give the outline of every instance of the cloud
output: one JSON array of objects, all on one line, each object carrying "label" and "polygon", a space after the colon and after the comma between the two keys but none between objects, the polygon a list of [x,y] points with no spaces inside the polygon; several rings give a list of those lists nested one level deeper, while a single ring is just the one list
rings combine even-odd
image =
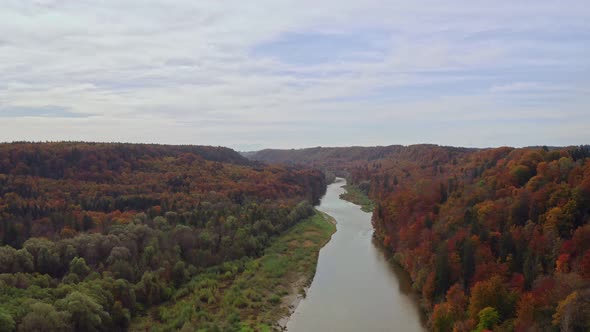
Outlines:
[{"label": "cloud", "polygon": [[536,82],[515,82],[509,84],[498,86],[494,86],[489,90],[492,92],[507,93],[527,91],[546,92],[559,92],[570,91],[575,92],[577,89],[574,87],[563,86],[552,84],[547,84]]},{"label": "cloud", "polygon": [[10,107],[0,107],[0,118],[11,118],[34,117],[57,118],[82,118],[91,116],[88,114],[75,113],[70,111],[65,108],[57,106],[26,107],[20,107],[16,106]]},{"label": "cloud", "polygon": [[[528,145],[530,140],[547,145],[588,143],[590,134],[587,130],[566,131],[590,123],[586,115],[590,102],[590,33],[590,17],[584,1],[572,0],[565,6],[549,1],[464,1],[411,3],[399,1],[282,1],[260,0],[255,5],[246,1],[177,1],[173,4],[159,0],[100,1],[32,1],[6,0],[0,13],[0,141],[82,139],[86,140],[209,144],[239,146],[295,147],[325,145],[384,144],[428,142],[461,145]],[[496,130],[503,135],[482,134]]]},{"label": "cloud", "polygon": [[275,40],[256,45],[253,49],[252,56],[273,57],[284,63],[297,65],[334,63],[350,61],[364,61],[379,60],[390,46],[388,45],[387,34],[375,31],[361,31],[353,34],[347,33],[285,33]]}]

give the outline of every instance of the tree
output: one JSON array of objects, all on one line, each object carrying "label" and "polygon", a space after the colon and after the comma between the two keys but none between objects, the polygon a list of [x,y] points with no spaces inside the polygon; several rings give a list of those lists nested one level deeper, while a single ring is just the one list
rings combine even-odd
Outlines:
[{"label": "tree", "polygon": [[112,291],[115,299],[121,302],[124,307],[132,309],[135,308],[136,302],[136,298],[134,289],[134,285],[128,281],[123,279],[118,279],[114,281],[114,282]]},{"label": "tree", "polygon": [[590,279],[590,249],[587,249],[582,259],[580,265],[580,273],[582,276]]},{"label": "tree", "polygon": [[13,332],[15,329],[16,325],[14,320],[11,315],[5,312],[0,310],[0,332]]},{"label": "tree", "polygon": [[56,302],[57,307],[64,311],[69,312],[71,324],[75,331],[97,331],[101,330],[101,327],[108,326],[109,320],[109,314],[91,297],[78,291],[73,291],[63,299]]},{"label": "tree", "polygon": [[448,252],[446,243],[442,243],[439,247],[436,254],[435,263],[435,292],[434,294],[435,298],[439,297],[445,294],[448,289],[450,285],[450,270]]},{"label": "tree", "polygon": [[590,288],[582,291],[575,291],[569,294],[566,298],[559,302],[555,313],[553,316],[553,325],[560,327],[562,331],[588,331],[590,328]]},{"label": "tree", "polygon": [[169,226],[168,220],[164,217],[160,216],[156,216],[153,221],[156,228],[159,229],[167,229]]},{"label": "tree", "polygon": [[532,289],[531,288],[536,275],[537,275],[537,269],[536,260],[531,251],[532,250],[527,250],[526,254],[525,252],[525,257],[523,267],[523,272],[525,279],[525,288],[528,290]]},{"label": "tree", "polygon": [[16,253],[16,260],[18,264],[18,271],[21,272],[33,272],[34,270],[33,256],[25,249],[19,249]]},{"label": "tree", "polygon": [[145,304],[149,306],[159,303],[164,300],[164,291],[162,283],[160,279],[155,272],[145,272],[142,277],[139,283],[135,286],[135,291],[138,301]]},{"label": "tree", "polygon": [[132,281],[136,281],[136,270],[133,265],[129,261],[125,260],[116,260],[109,268],[115,278],[120,278]]},{"label": "tree", "polygon": [[178,287],[188,279],[188,274],[185,267],[185,263],[181,261],[178,261],[173,268],[172,273],[172,277],[174,281],[175,286]]},{"label": "tree", "polygon": [[468,238],[464,241],[463,248],[463,253],[461,262],[462,264],[464,284],[467,288],[475,272],[475,246],[472,239]]},{"label": "tree", "polygon": [[132,255],[131,254],[128,248],[121,246],[115,246],[117,247],[113,247],[111,251],[109,256],[106,261],[109,264],[114,264],[116,261],[121,260],[126,261],[130,260]]},{"label": "tree", "polygon": [[513,310],[514,302],[514,297],[509,292],[499,276],[495,276],[490,279],[478,282],[473,286],[469,303],[469,313],[472,318],[477,319],[480,311],[487,307],[493,307],[500,315],[500,317],[507,317]]},{"label": "tree", "polygon": [[467,302],[467,298],[464,291],[463,287],[456,283],[447,291],[446,298],[446,302],[448,303],[450,311],[453,315],[456,320],[462,319],[465,315],[465,309]]},{"label": "tree", "polygon": [[452,314],[448,304],[445,303],[435,305],[434,310],[432,316],[432,324],[434,332],[441,332],[452,331],[454,320],[453,314]]},{"label": "tree", "polygon": [[55,251],[55,244],[49,240],[44,238],[31,238],[24,243],[24,248],[31,254],[35,264],[35,271],[52,275],[57,271],[60,266],[60,257]]},{"label": "tree", "polygon": [[40,249],[37,259],[36,269],[41,273],[46,273],[51,275],[55,275],[58,268],[59,268],[60,262],[59,256],[48,248],[45,247]]},{"label": "tree", "polygon": [[518,331],[527,331],[531,329],[534,323],[534,319],[535,303],[532,293],[526,293],[521,296],[517,306],[517,312],[515,325]]},{"label": "tree", "polygon": [[38,331],[51,332],[69,331],[71,327],[68,323],[70,316],[68,312],[61,311],[57,311],[53,305],[41,302],[37,302],[30,305],[28,313],[23,317],[18,329],[19,331],[28,332]]},{"label": "tree", "polygon": [[1,247],[0,248],[0,273],[11,273],[15,272],[13,267],[15,263],[16,257],[16,250],[13,248],[9,246],[3,246]]},{"label": "tree", "polygon": [[489,307],[487,307],[483,309],[478,313],[479,321],[476,331],[479,332],[489,329],[491,329],[495,324],[499,322],[499,315],[495,308]]},{"label": "tree", "polygon": [[120,301],[116,301],[113,306],[111,313],[112,320],[114,325],[121,328],[125,329],[128,327],[131,320],[131,315],[130,311],[126,308],[125,309]]},{"label": "tree", "polygon": [[517,185],[521,186],[525,184],[530,178],[532,175],[532,173],[529,167],[523,165],[519,165],[511,169],[510,173],[513,178],[513,179]]},{"label": "tree", "polygon": [[78,275],[81,279],[85,278],[90,271],[90,268],[88,267],[84,258],[78,257],[74,257],[76,258],[73,258],[69,265],[69,269],[71,273]]}]

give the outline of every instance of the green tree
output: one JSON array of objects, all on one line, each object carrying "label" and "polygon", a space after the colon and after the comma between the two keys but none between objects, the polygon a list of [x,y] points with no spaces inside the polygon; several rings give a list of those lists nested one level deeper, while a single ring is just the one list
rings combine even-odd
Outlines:
[{"label": "green tree", "polygon": [[71,260],[71,261],[69,265],[70,273],[74,273],[83,279],[90,272],[90,268],[88,267],[84,258],[80,257],[76,257]]},{"label": "green tree", "polygon": [[528,167],[524,165],[518,165],[510,170],[510,174],[517,185],[521,186],[525,184],[526,184],[533,174],[529,167]]},{"label": "green tree", "polygon": [[29,306],[29,311],[22,319],[22,321],[19,326],[19,331],[39,331],[50,332],[69,331],[71,327],[68,322],[70,316],[69,313],[61,311],[57,311],[53,305],[41,302],[37,302]]},{"label": "green tree", "polygon": [[15,265],[16,255],[16,250],[13,248],[9,246],[4,246],[0,247],[0,273],[13,273],[13,266]]},{"label": "green tree", "polygon": [[102,306],[99,304],[91,297],[78,291],[74,291],[66,296],[65,298],[56,302],[57,307],[71,314],[71,323],[75,331],[98,331],[109,323],[109,317],[108,313],[104,311]]},{"label": "green tree", "polygon": [[504,318],[508,317],[513,314],[516,300],[514,294],[510,292],[504,284],[499,276],[495,276],[487,280],[478,282],[477,282],[472,289],[469,304],[469,313],[472,319],[477,319],[479,312],[488,307],[492,307]]},{"label": "green tree", "polygon": [[160,280],[156,273],[150,272],[145,272],[142,277],[140,282],[136,285],[135,290],[138,301],[149,306],[160,303],[164,298],[164,291],[163,286]]},{"label": "green tree", "polygon": [[433,329],[436,332],[441,332],[452,331],[454,321],[454,317],[449,309],[449,304],[445,303],[435,305],[434,310],[432,315]]},{"label": "green tree", "polygon": [[111,309],[111,314],[113,322],[116,326],[123,328],[127,328],[128,327],[131,320],[131,315],[129,310],[123,307],[122,303],[120,301],[116,301],[113,306],[112,311]]},{"label": "green tree", "polygon": [[469,238],[464,241],[462,257],[462,262],[461,260],[462,265],[464,282],[464,286],[467,288],[471,279],[475,272],[475,246],[472,240]]},{"label": "green tree", "polygon": [[436,254],[435,263],[435,298],[441,297],[446,293],[450,286],[450,279],[451,277],[447,246],[446,243],[442,243],[439,247]]},{"label": "green tree", "polygon": [[46,273],[52,275],[54,274],[60,262],[59,257],[56,253],[52,252],[49,248],[41,248],[37,257],[37,271],[41,273]]},{"label": "green tree", "polygon": [[174,281],[176,287],[178,287],[186,281],[188,277],[188,272],[187,274],[185,263],[181,261],[178,261],[175,265],[172,271],[172,277]]},{"label": "green tree", "polygon": [[12,332],[15,330],[15,326],[16,326],[15,322],[11,315],[5,312],[0,310],[0,332]]},{"label": "green tree", "polygon": [[30,272],[34,271],[34,269],[33,256],[25,249],[21,249],[16,252],[16,259],[19,267],[19,271],[24,272]]},{"label": "green tree", "polygon": [[136,304],[136,299],[135,292],[133,288],[133,284],[128,281],[124,279],[116,279],[113,285],[112,292],[116,300],[120,301],[124,307],[131,309],[135,308]]},{"label": "green tree", "polygon": [[536,260],[531,251],[532,250],[527,250],[525,254],[524,262],[523,267],[523,272],[525,279],[525,288],[529,291],[532,287],[533,282],[537,274],[536,264]]},{"label": "green tree", "polygon": [[158,216],[153,219],[153,220],[155,227],[158,229],[164,230],[169,228],[169,224],[167,219],[161,216]]},{"label": "green tree", "polygon": [[487,329],[491,329],[493,326],[499,322],[499,315],[497,311],[493,308],[491,307],[486,307],[480,311],[478,315],[479,319],[479,323],[478,323],[476,331],[480,332]]},{"label": "green tree", "polygon": [[136,268],[129,262],[124,260],[116,260],[114,264],[112,264],[109,268],[115,278],[120,278],[133,281],[135,278],[136,273],[135,272]]}]

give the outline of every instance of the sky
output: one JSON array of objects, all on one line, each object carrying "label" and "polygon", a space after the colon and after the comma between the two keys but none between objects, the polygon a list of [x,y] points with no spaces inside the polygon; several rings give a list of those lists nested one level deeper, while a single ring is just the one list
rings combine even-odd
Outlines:
[{"label": "sky", "polygon": [[381,145],[429,143],[471,147],[590,144],[590,7],[587,0],[545,1],[466,0],[462,1],[287,0],[226,1],[190,0],[0,0],[0,141],[81,141],[222,145],[245,151],[266,148],[295,148],[319,146]]}]

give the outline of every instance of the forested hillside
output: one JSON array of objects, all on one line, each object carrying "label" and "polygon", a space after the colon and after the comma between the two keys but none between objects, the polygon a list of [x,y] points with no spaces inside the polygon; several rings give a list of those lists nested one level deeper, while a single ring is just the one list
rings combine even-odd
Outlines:
[{"label": "forested hillside", "polygon": [[377,204],[373,219],[377,236],[410,275],[415,289],[421,293],[424,308],[431,314],[429,325],[435,331],[465,331],[491,329],[502,331],[556,330],[571,331],[588,331],[590,327],[590,151],[588,146],[565,148],[526,148],[464,149],[426,145],[404,147],[349,148],[321,148],[284,151],[268,150],[249,156],[254,159],[274,162],[307,164],[344,175],[358,188],[365,191]]},{"label": "forested hillside", "polygon": [[268,166],[247,160],[231,149],[217,147],[74,143],[0,143],[0,331],[119,331],[127,328],[133,316],[146,313],[149,308],[170,299],[175,290],[206,269],[235,259],[260,256],[273,238],[314,213],[312,206],[325,191],[326,183],[322,172],[292,167]]}]

